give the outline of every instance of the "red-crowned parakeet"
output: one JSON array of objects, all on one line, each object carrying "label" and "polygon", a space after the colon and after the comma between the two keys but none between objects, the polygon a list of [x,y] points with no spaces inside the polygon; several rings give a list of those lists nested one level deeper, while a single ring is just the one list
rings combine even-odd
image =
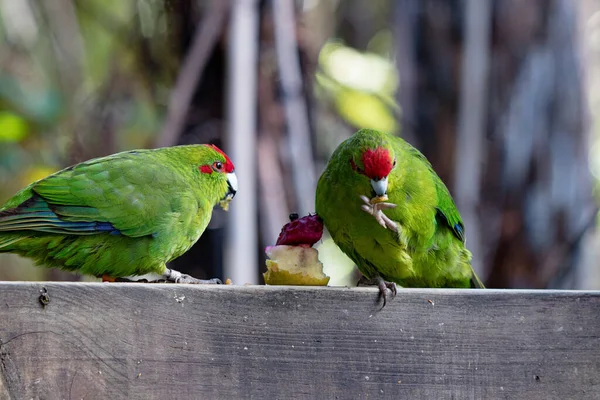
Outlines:
[{"label": "red-crowned parakeet", "polygon": [[448,190],[425,157],[416,149],[401,138],[373,130],[362,129],[340,144],[333,154],[318,182],[316,194],[316,210],[335,242],[356,264],[364,276],[379,287],[385,303],[388,288],[395,294],[395,283],[405,287],[452,287],[463,288],[483,286],[470,265],[471,254],[465,247],[464,227],[460,215]]},{"label": "red-crowned parakeet", "polygon": [[35,182],[22,190],[0,207],[0,252],[10,252],[34,259],[38,264],[100,277],[124,278],[130,280],[167,281],[185,283],[211,283],[219,280],[202,281],[166,267],[166,263],[186,252],[199,238],[209,223],[213,207],[218,203],[225,208],[236,193],[237,181],[232,163],[225,153],[213,145],[190,145],[148,150],[128,151],[80,163]]}]

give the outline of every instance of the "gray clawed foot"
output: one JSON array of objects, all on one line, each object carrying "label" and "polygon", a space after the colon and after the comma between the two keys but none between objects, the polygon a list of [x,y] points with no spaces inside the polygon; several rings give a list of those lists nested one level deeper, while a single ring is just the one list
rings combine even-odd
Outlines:
[{"label": "gray clawed foot", "polygon": [[221,280],[217,278],[207,279],[209,280],[203,280],[192,277],[190,275],[182,274],[181,277],[177,278],[174,283],[195,284],[222,284]]},{"label": "gray clawed foot", "polygon": [[397,206],[396,204],[384,202],[372,204],[370,200],[367,196],[361,195],[360,197],[364,204],[360,208],[365,212],[373,216],[380,225],[385,228],[392,230],[397,233],[398,232],[398,228],[397,224],[384,214],[382,210],[395,208]]},{"label": "gray clawed foot", "polygon": [[380,297],[384,298],[383,299],[383,304],[381,308],[382,309],[384,308],[387,302],[388,295],[388,291],[387,290],[389,289],[391,293],[391,299],[395,298],[397,291],[396,284],[392,282],[389,282],[384,280],[380,277],[378,277],[378,286],[380,293]]},{"label": "gray clawed foot", "polygon": [[166,269],[165,276],[169,282],[177,283],[190,284],[222,284],[221,280],[217,278],[213,278],[208,280],[204,280],[198,279],[186,274],[183,274],[178,271],[170,269]]},{"label": "gray clawed foot", "polygon": [[391,297],[390,300],[396,297],[397,292],[397,288],[395,283],[386,281],[381,277],[377,276],[372,279],[369,279],[363,276],[358,283],[360,285],[376,285],[379,289],[380,298],[383,298],[383,304],[381,308],[382,310],[387,303],[388,297],[388,289],[391,293]]},{"label": "gray clawed foot", "polygon": [[164,274],[159,274],[154,272],[141,275],[135,275],[117,278],[113,281],[118,282],[136,282],[159,283],[174,283],[197,284],[222,284],[221,280],[216,278],[205,280],[198,279],[186,274],[183,274],[178,271],[166,268]]}]

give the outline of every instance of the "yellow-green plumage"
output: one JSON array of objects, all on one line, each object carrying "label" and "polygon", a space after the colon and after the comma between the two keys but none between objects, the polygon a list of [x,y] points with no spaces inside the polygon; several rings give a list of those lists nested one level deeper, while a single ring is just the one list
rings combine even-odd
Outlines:
[{"label": "yellow-green plumage", "polygon": [[[446,187],[420,152],[400,138],[376,131],[363,129],[342,143],[333,154],[318,183],[316,198],[316,210],[336,243],[357,265],[360,271],[368,278],[380,277],[405,287],[483,287],[470,266],[471,255],[464,245],[464,230],[460,216]],[[358,196],[374,197],[374,191],[369,178],[362,173],[364,151],[384,148],[396,162],[387,178],[387,202],[395,204],[395,208],[382,211],[399,227],[397,233],[380,225],[373,216],[361,210],[362,202]]]},{"label": "yellow-green plumage", "polygon": [[92,160],[65,169],[32,184],[18,193],[0,208],[0,252],[11,252],[32,258],[39,264],[96,276],[108,275],[114,277],[121,277],[151,273],[164,274],[165,263],[183,254],[196,242],[209,223],[212,208],[228,194],[228,181],[225,172],[203,173],[199,167],[212,165],[216,162],[233,167],[228,158],[214,146],[192,145],[150,150],[135,150]]}]

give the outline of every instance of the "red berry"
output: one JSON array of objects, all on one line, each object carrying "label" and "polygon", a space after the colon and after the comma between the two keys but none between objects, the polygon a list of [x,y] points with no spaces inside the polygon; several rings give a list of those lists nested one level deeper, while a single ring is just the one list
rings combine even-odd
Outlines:
[{"label": "red berry", "polygon": [[284,225],[277,240],[276,245],[304,245],[309,247],[321,239],[323,232],[323,222],[319,216],[315,214],[296,219],[294,219],[290,222]]}]

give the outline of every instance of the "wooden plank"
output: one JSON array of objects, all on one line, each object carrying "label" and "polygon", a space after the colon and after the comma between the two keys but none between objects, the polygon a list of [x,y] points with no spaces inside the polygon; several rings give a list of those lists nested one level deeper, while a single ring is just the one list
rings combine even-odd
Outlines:
[{"label": "wooden plank", "polygon": [[[481,399],[600,399],[600,292],[557,291],[444,290],[404,290],[380,312],[374,288],[310,288],[250,286],[192,286],[168,284],[25,283],[0,283],[0,399],[221,399],[253,398],[286,399],[298,398]],[[39,301],[41,288],[46,288],[51,302],[44,308]]]}]

